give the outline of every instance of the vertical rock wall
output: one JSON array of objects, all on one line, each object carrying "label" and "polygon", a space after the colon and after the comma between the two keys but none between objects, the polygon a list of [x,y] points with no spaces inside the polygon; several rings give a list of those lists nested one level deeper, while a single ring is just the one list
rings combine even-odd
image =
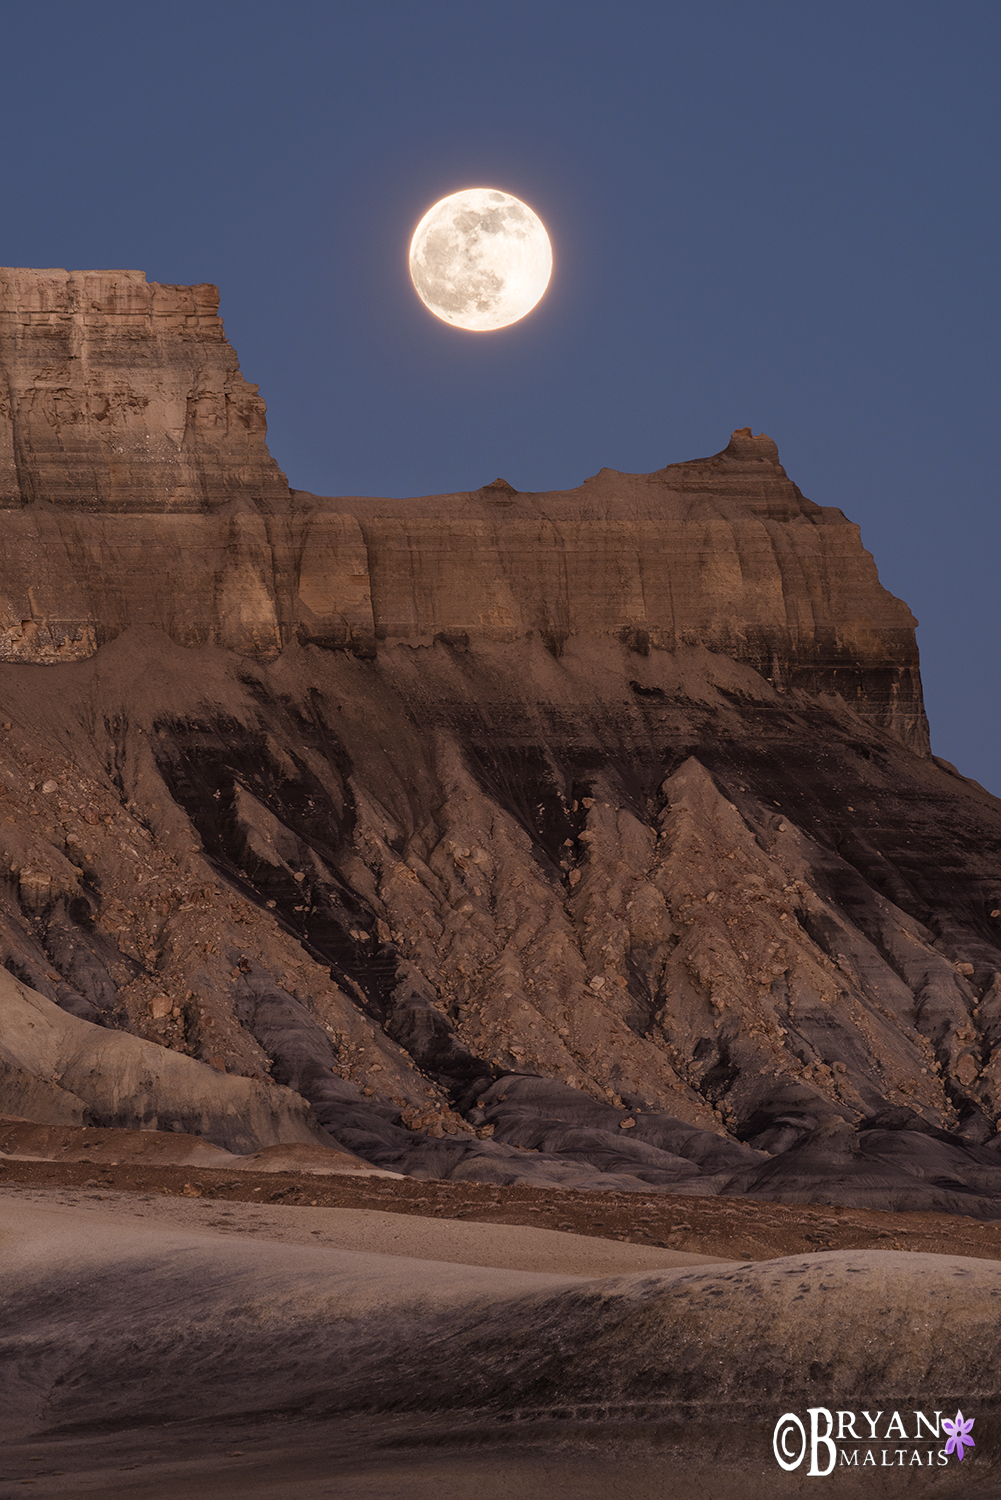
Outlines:
[{"label": "vertical rock wall", "polygon": [[237,498],[265,507],[287,501],[287,484],[267,450],[265,408],[256,388],[244,381],[218,316],[218,289],[209,285],[184,287],[149,284],[140,271],[0,270],[0,506],[6,509],[42,502],[79,512],[179,514],[211,510]]},{"label": "vertical rock wall", "polygon": [[639,655],[698,646],[754,667],[776,692],[833,693],[919,753],[928,753],[913,618],[882,586],[857,530],[838,509],[817,507],[787,478],[772,439],[741,429],[720,454],[642,476],[604,470],[572,491],[520,494],[500,480],[476,492],[413,499],[329,498],[292,492],[267,450],[264,403],[243,377],[221,327],[215,288],[148,285],[141,272],[6,270],[0,281],[0,660],[48,663],[82,658],[131,627],[155,627],[183,646],[214,644],[258,660],[272,660],[293,638],[369,658],[379,649],[541,640],[557,660],[573,638],[582,646],[611,638]]}]

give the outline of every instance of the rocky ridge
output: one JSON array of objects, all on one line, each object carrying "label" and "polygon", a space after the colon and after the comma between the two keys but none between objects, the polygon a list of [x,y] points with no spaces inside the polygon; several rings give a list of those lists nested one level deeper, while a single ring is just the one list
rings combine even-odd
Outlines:
[{"label": "rocky ridge", "polygon": [[[603,474],[561,495],[523,495],[497,483],[475,493],[412,500],[326,499],[288,490],[264,447],[263,409],[220,332],[207,289],[148,288],[138,273],[3,273],[0,359],[9,387],[9,475],[0,576],[7,659],[0,673],[0,947],[16,981],[110,1040],[127,1031],[201,1066],[308,1100],[316,1123],[369,1162],[418,1175],[693,1193],[735,1192],[997,1215],[1001,1100],[1001,803],[929,756],[911,615],[882,588],[854,525],[805,499],[784,473],[771,440],[739,430],[720,455],[641,476]],[[185,404],[182,428],[165,420],[169,401],[100,406],[110,389]],[[90,1104],[90,1124],[134,1124],[134,1115]],[[197,393],[218,392],[211,422]],[[86,464],[116,481],[83,483]]]}]

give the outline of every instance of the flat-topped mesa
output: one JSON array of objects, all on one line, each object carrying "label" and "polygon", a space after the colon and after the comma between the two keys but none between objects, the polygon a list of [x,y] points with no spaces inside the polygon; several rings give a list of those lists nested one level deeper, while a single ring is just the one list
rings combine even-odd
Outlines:
[{"label": "flat-topped mesa", "polygon": [[39,662],[78,660],[130,627],[158,627],[182,645],[215,644],[247,656],[270,660],[294,639],[369,656],[397,644],[415,647],[541,639],[554,656],[601,636],[639,653],[698,645],[751,666],[779,691],[833,692],[921,753],[928,751],[913,620],[907,608],[883,589],[856,527],[837,509],[816,507],[787,477],[772,439],[740,429],[720,454],[638,476],[604,470],[572,491],[524,494],[500,478],[473,492],[415,499],[325,498],[292,491],[267,451],[264,403],[242,376],[217,314],[216,288],[149,285],[140,271],[0,271],[0,660]]},{"label": "flat-topped mesa", "polygon": [[609,635],[638,653],[702,646],[751,666],[779,692],[837,693],[864,716],[895,733],[919,754],[929,750],[912,614],[883,588],[856,526],[836,508],[816,506],[788,479],[772,439],[741,429],[720,454],[638,476],[605,469],[574,490],[525,494],[498,480],[474,492],[416,499],[322,498],[293,492],[305,518],[299,593],[311,606],[299,616],[302,637],[331,645],[343,638],[348,577],[341,582],[325,538],[335,514],[344,526],[354,526],[367,554],[375,642],[420,645],[513,641],[535,634],[559,657],[570,642]]}]

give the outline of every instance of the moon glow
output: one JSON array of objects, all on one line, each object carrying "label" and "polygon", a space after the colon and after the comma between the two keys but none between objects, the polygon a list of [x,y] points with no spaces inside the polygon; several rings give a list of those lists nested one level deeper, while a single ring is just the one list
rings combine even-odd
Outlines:
[{"label": "moon glow", "polygon": [[410,275],[419,297],[434,315],[453,326],[479,332],[499,329],[520,320],[538,303],[547,287],[552,269],[552,250],[545,227],[532,209],[515,197],[496,189],[472,188],[451,195],[437,202],[418,224],[411,243],[409,257]]}]

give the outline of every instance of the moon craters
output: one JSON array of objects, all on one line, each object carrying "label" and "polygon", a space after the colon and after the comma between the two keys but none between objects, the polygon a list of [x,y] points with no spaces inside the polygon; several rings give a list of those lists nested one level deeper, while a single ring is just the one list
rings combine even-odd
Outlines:
[{"label": "moon craters", "polygon": [[515,323],[535,306],[547,287],[552,268],[552,251],[546,230],[534,211],[518,199],[499,190],[476,188],[450,195],[434,205],[417,226],[410,248],[410,271],[415,290],[432,313],[452,325],[474,331],[490,331]]}]

